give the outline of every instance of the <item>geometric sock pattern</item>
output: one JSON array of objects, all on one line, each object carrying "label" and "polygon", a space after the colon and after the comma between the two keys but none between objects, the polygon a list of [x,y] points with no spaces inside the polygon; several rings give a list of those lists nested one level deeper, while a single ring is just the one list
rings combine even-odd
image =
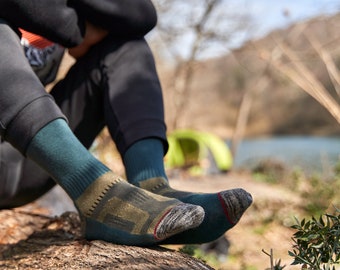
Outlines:
[{"label": "geometric sock pattern", "polygon": [[87,239],[100,239],[119,244],[144,246],[147,245],[152,245],[174,235],[196,227],[200,225],[204,218],[204,211],[202,207],[190,204],[186,204],[176,200],[154,194],[136,187],[114,175],[112,172],[108,172],[99,178],[89,186],[87,190],[74,202],[82,215],[84,225],[83,230]]}]

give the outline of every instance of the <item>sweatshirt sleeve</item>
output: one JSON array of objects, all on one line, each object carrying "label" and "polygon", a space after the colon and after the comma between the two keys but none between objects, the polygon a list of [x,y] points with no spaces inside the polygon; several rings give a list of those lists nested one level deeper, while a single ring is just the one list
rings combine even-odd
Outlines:
[{"label": "sweatshirt sleeve", "polygon": [[81,43],[85,28],[85,23],[78,15],[75,10],[67,5],[67,0],[0,0],[0,18],[4,19],[10,23],[14,27],[21,28],[28,31],[42,36],[65,47],[72,47]]},{"label": "sweatshirt sleeve", "polygon": [[151,1],[152,0],[70,0],[70,5],[74,6],[78,13],[95,25],[99,26],[110,31],[114,35],[118,37],[131,38],[144,36],[152,29],[153,29],[157,22],[157,16],[155,8]]}]

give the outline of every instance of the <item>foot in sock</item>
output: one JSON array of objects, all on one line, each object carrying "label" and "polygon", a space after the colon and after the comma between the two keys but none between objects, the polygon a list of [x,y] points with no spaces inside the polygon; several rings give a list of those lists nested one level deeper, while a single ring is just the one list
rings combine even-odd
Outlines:
[{"label": "foot in sock", "polygon": [[225,232],[235,226],[243,214],[252,202],[252,198],[249,193],[242,189],[236,189],[226,190],[218,193],[208,194],[194,193],[179,191],[171,188],[168,183],[164,178],[152,178],[143,181],[139,181],[137,185],[144,189],[160,195],[178,199],[183,202],[202,206],[205,212],[205,217],[202,223],[198,227],[173,236],[163,241],[162,244],[198,244],[210,242],[215,240],[222,236]]},{"label": "foot in sock", "polygon": [[108,172],[100,177],[90,185],[80,197],[74,202],[81,213],[83,224],[83,231],[87,239],[100,239],[119,244],[144,246],[155,244],[169,237],[200,225],[204,218],[204,211],[202,207],[183,203],[175,199],[172,199],[157,195],[136,187],[117,177],[112,172]]},{"label": "foot in sock", "polygon": [[118,178],[103,164],[87,151],[74,135],[64,120],[58,119],[49,123],[38,132],[29,144],[26,154],[49,173],[55,180],[69,195],[79,210],[82,220],[85,237],[89,239],[98,239],[125,245],[138,245],[142,246],[155,244],[173,235],[198,226],[204,218],[204,211],[202,207],[183,203],[179,200],[166,198],[138,188]]}]

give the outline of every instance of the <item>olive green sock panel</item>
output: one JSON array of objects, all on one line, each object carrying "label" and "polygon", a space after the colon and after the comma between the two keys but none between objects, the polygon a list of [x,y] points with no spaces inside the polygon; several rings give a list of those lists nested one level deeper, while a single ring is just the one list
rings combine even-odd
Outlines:
[{"label": "olive green sock panel", "polygon": [[190,204],[186,204],[179,201],[158,195],[136,187],[117,177],[112,172],[108,172],[93,182],[75,202],[76,205],[82,215],[83,223],[83,231],[87,239],[100,239],[118,244],[146,246],[155,244],[169,237],[200,225],[204,218],[204,211],[202,207]]}]

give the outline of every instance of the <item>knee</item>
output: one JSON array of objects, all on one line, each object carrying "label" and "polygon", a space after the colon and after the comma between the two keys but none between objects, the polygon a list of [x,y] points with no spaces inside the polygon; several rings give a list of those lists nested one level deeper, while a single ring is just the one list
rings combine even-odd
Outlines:
[{"label": "knee", "polygon": [[101,53],[104,53],[104,61],[106,66],[111,66],[116,67],[121,65],[129,67],[129,72],[134,72],[132,71],[137,70],[141,67],[145,70],[155,70],[155,64],[153,54],[149,46],[144,38],[139,39],[119,41],[117,47],[117,41],[113,40],[107,44],[108,51],[101,50]]}]

